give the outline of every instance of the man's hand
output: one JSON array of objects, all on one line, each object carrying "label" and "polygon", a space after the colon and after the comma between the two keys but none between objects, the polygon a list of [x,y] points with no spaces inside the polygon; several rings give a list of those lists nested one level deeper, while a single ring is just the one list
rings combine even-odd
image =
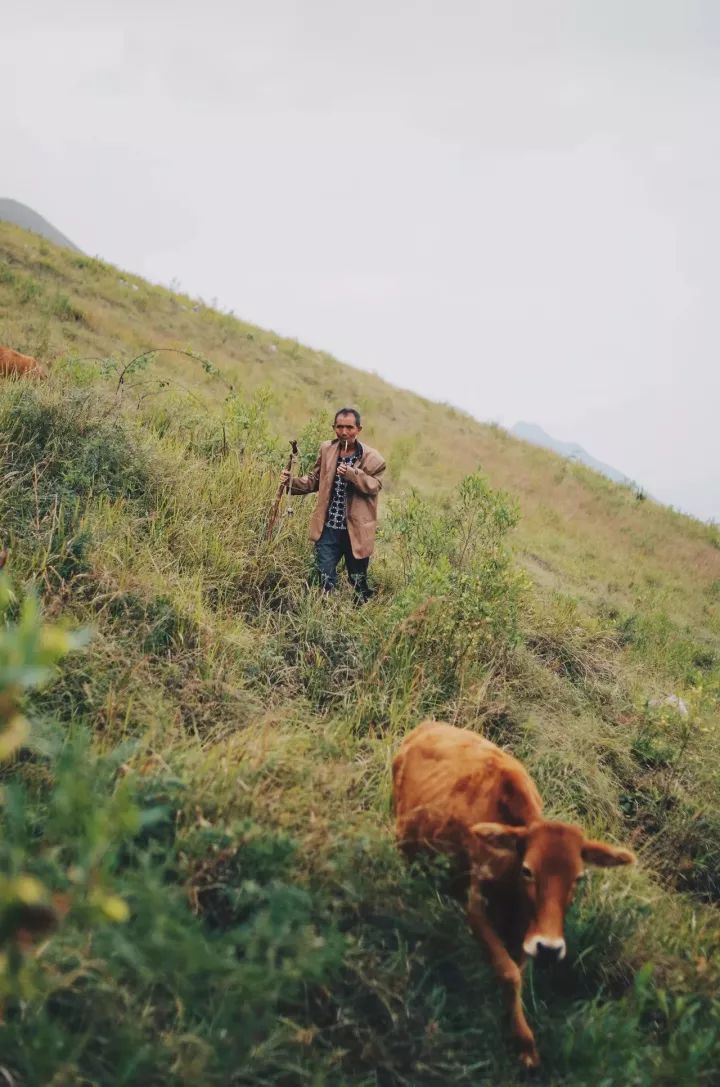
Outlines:
[{"label": "man's hand", "polygon": [[339,464],[337,471],[338,475],[344,478],[348,474],[349,465],[345,464]]},{"label": "man's hand", "polygon": [[284,484],[287,483],[290,477],[290,471],[287,469],[283,469],[280,475],[280,482]]}]

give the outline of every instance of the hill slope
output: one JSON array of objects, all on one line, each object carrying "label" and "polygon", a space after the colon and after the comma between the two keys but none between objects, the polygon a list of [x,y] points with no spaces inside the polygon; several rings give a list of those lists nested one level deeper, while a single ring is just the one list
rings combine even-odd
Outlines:
[{"label": "hill slope", "polygon": [[[2,1061],[22,1083],[376,1085],[520,1082],[494,985],[457,909],[443,893],[442,875],[403,869],[394,849],[388,813],[390,759],[402,735],[423,715],[434,714],[482,731],[526,760],[551,812],[636,847],[642,862],[635,872],[593,876],[569,917],[569,961],[549,976],[535,971],[528,1004],[545,1063],[538,1082],[552,1084],[713,1083],[719,1051],[720,745],[720,552],[714,532],[577,466],[236,319],[8,227],[0,227],[0,340],[54,359],[52,380],[41,387],[7,382],[0,389],[0,526],[9,543],[14,600],[0,587],[9,651],[0,637],[0,687],[9,684],[3,662],[39,652],[25,598],[35,584],[49,616],[93,629],[88,647],[66,655],[49,685],[31,667],[26,677],[30,735],[22,758],[4,772],[6,815],[0,858],[5,873],[28,873],[55,893],[65,918],[55,936],[7,982]],[[358,612],[343,594],[326,603],[308,586],[307,503],[299,501],[270,544],[262,535],[286,438],[298,431],[307,461],[333,407],[354,399],[368,412],[368,435],[391,460],[374,601]],[[673,692],[685,699],[690,715],[647,700]],[[0,909],[28,887],[4,883]],[[171,347],[194,354],[141,355],[152,347]]]},{"label": "hill slope", "polygon": [[651,587],[665,614],[709,634],[707,591],[720,575],[718,532],[650,501],[638,502],[631,489],[614,486],[587,468],[513,440],[500,428],[481,424],[458,410],[430,402],[310,349],[215,311],[198,300],[157,287],[103,263],[59,250],[0,222],[0,341],[43,358],[85,356],[126,360],[151,348],[190,348],[214,363],[225,381],[206,375],[198,363],[181,355],[161,354],[153,371],[220,405],[231,384],[249,396],[262,388],[276,429],[290,439],[314,419],[324,427],[337,404],[355,403],[364,411],[367,437],[388,457],[388,489],[416,486],[426,493],[442,491],[479,466],[495,486],[513,492],[523,511],[517,541],[532,574],[549,586],[564,587],[593,602],[601,595],[608,606],[630,611]]}]

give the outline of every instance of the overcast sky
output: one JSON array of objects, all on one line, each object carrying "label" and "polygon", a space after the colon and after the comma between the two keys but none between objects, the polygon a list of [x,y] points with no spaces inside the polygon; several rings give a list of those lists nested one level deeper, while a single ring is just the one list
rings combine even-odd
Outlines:
[{"label": "overcast sky", "polygon": [[180,281],[182,289],[410,388],[509,426],[519,419],[536,422],[560,439],[573,440],[642,483],[653,495],[702,517],[720,519],[720,4],[712,0],[393,0],[347,3],[342,0],[115,0],[25,0],[24,5],[0,3],[3,67],[0,107],[0,194],[29,204],[84,249],[158,282]]}]

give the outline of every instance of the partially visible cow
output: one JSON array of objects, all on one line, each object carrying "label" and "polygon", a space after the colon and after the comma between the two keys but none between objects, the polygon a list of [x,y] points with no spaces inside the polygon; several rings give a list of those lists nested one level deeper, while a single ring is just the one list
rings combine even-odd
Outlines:
[{"label": "partially visible cow", "polygon": [[34,358],[20,353],[10,348],[0,346],[0,377],[24,377],[45,378],[49,375],[45,365]]},{"label": "partially visible cow", "polygon": [[579,825],[543,820],[541,798],[533,781],[517,759],[476,733],[434,721],[425,721],[405,738],[393,762],[394,803],[398,845],[410,860],[422,849],[451,855],[457,863],[462,888],[468,895],[468,919],[472,932],[483,945],[495,973],[503,986],[514,1033],[520,1045],[522,1063],[529,1068],[540,1064],[535,1040],[524,1014],[521,995],[522,969],[526,956],[548,961],[565,958],[564,918],[586,863],[603,867],[631,864],[635,858],[629,850],[587,839]]}]

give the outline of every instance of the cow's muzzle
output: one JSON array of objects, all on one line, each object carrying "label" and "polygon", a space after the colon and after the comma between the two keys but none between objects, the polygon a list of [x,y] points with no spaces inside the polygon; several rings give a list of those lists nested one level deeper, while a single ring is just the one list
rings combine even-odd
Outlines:
[{"label": "cow's muzzle", "polygon": [[530,957],[536,959],[540,962],[549,963],[564,960],[566,953],[566,944],[563,938],[551,938],[538,935],[526,940],[523,946],[525,953]]}]

